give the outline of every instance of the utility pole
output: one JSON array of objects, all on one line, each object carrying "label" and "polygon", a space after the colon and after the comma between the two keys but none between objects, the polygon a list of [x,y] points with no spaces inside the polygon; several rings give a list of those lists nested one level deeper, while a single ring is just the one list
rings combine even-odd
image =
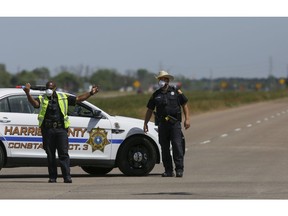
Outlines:
[{"label": "utility pole", "polygon": [[269,76],[270,78],[273,74],[273,60],[271,56],[269,58]]},{"label": "utility pole", "polygon": [[213,91],[214,86],[213,77],[213,71],[214,70],[210,69],[210,91]]},{"label": "utility pole", "polygon": [[274,84],[273,69],[273,59],[271,55],[269,58],[269,73],[268,78],[270,90],[273,90],[274,88]]}]

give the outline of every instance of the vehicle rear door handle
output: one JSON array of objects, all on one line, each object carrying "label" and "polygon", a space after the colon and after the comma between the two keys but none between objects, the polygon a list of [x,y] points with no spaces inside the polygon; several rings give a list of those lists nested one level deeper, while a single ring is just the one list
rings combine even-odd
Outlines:
[{"label": "vehicle rear door handle", "polygon": [[6,117],[3,117],[3,119],[0,119],[0,122],[3,123],[8,123],[12,121]]}]

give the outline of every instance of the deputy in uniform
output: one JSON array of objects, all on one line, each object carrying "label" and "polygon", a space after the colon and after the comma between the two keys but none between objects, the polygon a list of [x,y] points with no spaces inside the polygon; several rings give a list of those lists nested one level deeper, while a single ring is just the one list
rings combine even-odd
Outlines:
[{"label": "deputy in uniform", "polygon": [[63,178],[65,183],[72,183],[70,172],[70,158],[68,153],[69,145],[68,140],[68,136],[67,132],[70,125],[69,119],[67,114],[68,110],[68,106],[72,105],[75,106],[77,102],[83,101],[87,99],[98,92],[98,86],[93,86],[90,92],[88,92],[76,97],[56,92],[56,84],[52,81],[48,81],[46,84],[46,94],[41,95],[37,98],[33,98],[30,94],[30,88],[31,86],[28,82],[25,86],[24,90],[27,96],[28,100],[33,106],[35,108],[41,108],[38,116],[39,126],[41,130],[43,141],[43,147],[47,155],[48,163],[49,183],[55,183],[58,175],[57,172],[56,149],[57,150],[58,156]]},{"label": "deputy in uniform", "polygon": [[187,104],[188,100],[185,96],[181,91],[181,90],[169,85],[169,82],[175,78],[173,76],[168,74],[168,72],[164,71],[160,71],[156,78],[158,80],[160,89],[156,90],[148,101],[143,130],[146,134],[148,131],[148,124],[155,108],[156,108],[155,117],[155,122],[158,126],[159,140],[161,147],[162,155],[162,159],[165,170],[161,177],[171,177],[175,176],[174,172],[173,167],[172,157],[170,151],[170,144],[171,142],[173,153],[173,160],[175,165],[176,177],[183,177],[184,165],[185,141],[181,126],[182,117],[181,112],[181,106],[184,114],[184,128],[187,129],[190,127],[190,119],[188,106]]}]

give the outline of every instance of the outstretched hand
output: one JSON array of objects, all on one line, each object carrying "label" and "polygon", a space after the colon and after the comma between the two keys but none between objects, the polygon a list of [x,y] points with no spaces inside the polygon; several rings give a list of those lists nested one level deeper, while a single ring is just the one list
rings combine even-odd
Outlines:
[{"label": "outstretched hand", "polygon": [[90,93],[92,95],[96,94],[96,92],[97,94],[99,90],[98,86],[94,85],[93,85],[91,90]]},{"label": "outstretched hand", "polygon": [[30,83],[26,83],[24,88],[23,89],[26,94],[28,94],[29,93],[31,88],[31,84]]}]

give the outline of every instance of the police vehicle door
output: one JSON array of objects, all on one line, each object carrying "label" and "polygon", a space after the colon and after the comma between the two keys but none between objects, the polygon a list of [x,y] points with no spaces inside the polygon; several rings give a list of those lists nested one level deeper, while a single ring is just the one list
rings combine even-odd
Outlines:
[{"label": "police vehicle door", "polygon": [[111,149],[112,149],[110,141],[111,137],[111,125],[110,120],[100,113],[97,118],[93,112],[93,108],[84,103],[80,103],[75,106],[69,106],[69,109],[68,113],[70,121],[70,127],[68,132],[69,140],[69,154],[71,159],[110,159],[111,155]]},{"label": "police vehicle door", "polygon": [[46,158],[46,154],[43,149],[41,131],[38,126],[37,114],[38,110],[33,108],[33,107],[28,101],[26,95],[12,95],[8,97],[0,99],[0,139],[4,144],[6,148],[8,157],[29,158]]}]

